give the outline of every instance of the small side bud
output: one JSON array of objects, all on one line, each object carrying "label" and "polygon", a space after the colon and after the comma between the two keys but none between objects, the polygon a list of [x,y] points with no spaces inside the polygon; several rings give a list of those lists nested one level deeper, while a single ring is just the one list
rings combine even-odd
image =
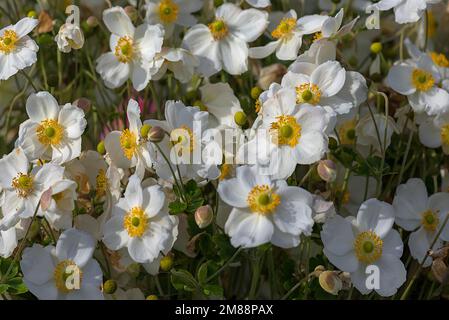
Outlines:
[{"label": "small side bud", "polygon": [[165,272],[170,271],[173,266],[174,259],[173,258],[170,254],[163,257],[160,262],[160,269]]},{"label": "small side bud", "polygon": [[373,42],[370,47],[370,51],[374,54],[379,54],[382,50],[383,48],[382,43],[378,42]]},{"label": "small side bud", "polygon": [[154,295],[150,295],[146,297],[146,300],[159,300],[157,296],[153,294]]},{"label": "small side bud", "polygon": [[165,135],[165,134],[164,130],[161,127],[157,126],[153,126],[149,131],[148,135],[148,139],[152,142],[157,143],[162,141]]},{"label": "small side bud", "polygon": [[104,155],[106,152],[104,141],[100,141],[97,146],[97,152],[101,154],[102,155]]},{"label": "small side bud", "polygon": [[38,16],[36,12],[37,11],[32,10],[27,13],[27,17],[32,18],[37,18]]},{"label": "small side bud", "polygon": [[331,160],[322,160],[318,162],[317,171],[320,178],[327,182],[331,182],[335,181],[337,174],[337,167],[335,163]]},{"label": "small side bud", "polygon": [[89,26],[90,28],[94,28],[99,25],[98,19],[94,16],[89,16],[86,21],[87,26]]},{"label": "small side bud", "polygon": [[148,138],[148,135],[152,127],[150,125],[146,124],[145,124],[141,127],[140,132],[140,134],[142,138]]},{"label": "small side bud", "polygon": [[117,282],[114,280],[110,279],[110,280],[105,281],[103,285],[103,291],[107,294],[114,294],[116,292],[117,288]]},{"label": "small side bud", "polygon": [[247,118],[246,114],[242,111],[239,111],[235,113],[234,118],[235,123],[240,126],[244,126],[247,122]]},{"label": "small side bud", "polygon": [[263,91],[260,87],[256,86],[251,89],[251,98],[255,100],[259,98],[260,95]]},{"label": "small side bud", "polygon": [[334,271],[323,271],[319,276],[319,283],[323,290],[333,295],[337,295],[338,293],[342,288],[342,281]]},{"label": "small side bud", "polygon": [[207,227],[212,223],[213,219],[213,213],[212,209],[209,204],[198,208],[195,212],[195,221],[199,228],[203,229]]}]

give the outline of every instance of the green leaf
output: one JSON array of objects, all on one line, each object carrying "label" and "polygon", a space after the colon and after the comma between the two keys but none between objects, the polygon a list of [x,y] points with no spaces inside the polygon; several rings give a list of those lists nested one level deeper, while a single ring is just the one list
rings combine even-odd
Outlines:
[{"label": "green leaf", "polygon": [[223,297],[224,292],[222,287],[218,285],[205,285],[203,288],[203,292],[206,296]]},{"label": "green leaf", "polygon": [[[8,279],[15,277],[17,275],[19,268],[18,263],[13,261],[12,259],[2,259],[1,261],[0,268],[0,272],[3,278],[3,276],[5,276],[8,271],[9,270],[9,274],[8,275]],[[11,264],[12,264],[10,271],[9,268],[10,268]]]},{"label": "green leaf", "polygon": [[172,284],[177,290],[192,291],[196,291],[199,286],[197,282],[194,278],[191,273],[186,270],[179,269],[179,270],[172,269],[171,272],[171,280]]},{"label": "green leaf", "polygon": [[216,234],[214,235],[213,236],[213,240],[215,244],[217,247],[217,252],[220,258],[224,261],[229,260],[227,259],[231,258],[235,251],[235,249],[230,243],[229,238],[227,235],[223,234]]},{"label": "green leaf", "polygon": [[206,280],[208,276],[208,262],[204,262],[206,263],[201,264],[197,271],[197,278],[199,283],[202,284],[206,284]]},{"label": "green leaf", "polygon": [[28,290],[21,277],[17,277],[9,280],[7,283],[9,286],[8,292],[12,294],[21,294],[27,292]]},{"label": "green leaf", "polygon": [[6,284],[0,284],[0,294],[4,294],[8,289],[10,287]]},{"label": "green leaf", "polygon": [[169,208],[170,214],[174,215],[183,213],[187,208],[187,204],[186,204],[182,202],[179,199],[169,203]]}]

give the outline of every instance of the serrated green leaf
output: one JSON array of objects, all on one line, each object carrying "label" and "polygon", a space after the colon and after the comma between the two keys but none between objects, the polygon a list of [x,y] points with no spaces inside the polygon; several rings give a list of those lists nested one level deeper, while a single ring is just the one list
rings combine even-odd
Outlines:
[{"label": "serrated green leaf", "polygon": [[170,203],[169,204],[169,210],[172,215],[180,214],[186,211],[187,207],[187,204],[184,203],[179,200],[176,200]]}]

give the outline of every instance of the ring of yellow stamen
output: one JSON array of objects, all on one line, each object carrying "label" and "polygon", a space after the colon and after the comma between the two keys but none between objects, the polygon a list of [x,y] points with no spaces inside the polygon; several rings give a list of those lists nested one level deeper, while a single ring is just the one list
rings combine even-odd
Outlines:
[{"label": "ring of yellow stamen", "polygon": [[323,38],[322,32],[318,32],[314,34],[313,38],[313,42],[317,41]]},{"label": "ring of yellow stamen", "polygon": [[305,83],[296,87],[296,99],[298,104],[305,103],[311,104],[312,105],[316,105],[320,102],[321,96],[321,92],[317,85],[309,83]]},{"label": "ring of yellow stamen", "polygon": [[283,18],[276,28],[273,30],[271,34],[273,38],[278,39],[289,39],[293,34],[294,29],[295,31],[296,25],[296,19],[294,18]]},{"label": "ring of yellow stamen", "polygon": [[277,117],[275,122],[271,123],[270,130],[270,135],[271,133],[273,143],[281,146],[283,145],[287,145],[291,147],[295,147],[298,143],[301,135],[301,127],[293,116],[282,115]]},{"label": "ring of yellow stamen", "polygon": [[134,207],[125,215],[123,224],[125,229],[130,237],[140,237],[144,234],[148,227],[149,223],[147,216],[143,210],[139,207]]},{"label": "ring of yellow stamen", "polygon": [[164,23],[172,23],[176,21],[178,17],[179,11],[179,6],[171,0],[163,0],[159,3],[158,12],[160,20]]},{"label": "ring of yellow stamen", "polygon": [[18,196],[25,198],[34,191],[34,180],[32,175],[31,174],[19,173],[12,181],[12,186],[16,191]]},{"label": "ring of yellow stamen", "polygon": [[16,47],[16,44],[19,39],[15,31],[11,30],[5,30],[3,34],[4,35],[0,37],[0,52],[3,52],[4,54],[8,54],[12,52]]},{"label": "ring of yellow stamen", "polygon": [[115,48],[115,55],[120,62],[123,63],[128,63],[132,60],[134,53],[134,48],[133,39],[128,36],[124,36],[120,38],[119,39]]},{"label": "ring of yellow stamen", "polygon": [[449,124],[446,124],[442,126],[440,130],[440,133],[442,144],[446,146],[449,146]]},{"label": "ring of yellow stamen", "polygon": [[130,160],[131,160],[138,147],[138,143],[136,134],[135,134],[128,129],[123,130],[123,131],[120,136],[120,145],[123,152],[126,157]]},{"label": "ring of yellow stamen", "polygon": [[381,257],[382,253],[383,245],[383,241],[377,234],[370,230],[371,231],[365,231],[360,233],[356,238],[354,242],[354,247],[356,256],[360,262],[370,264],[375,262]]},{"label": "ring of yellow stamen", "polygon": [[430,209],[423,212],[422,215],[421,223],[424,229],[431,232],[434,232],[437,228],[439,224],[439,218],[437,214],[431,210]]},{"label": "ring of yellow stamen", "polygon": [[100,197],[104,196],[109,185],[109,182],[104,169],[100,169],[96,177],[96,194],[99,198]]},{"label": "ring of yellow stamen", "polygon": [[56,120],[52,119],[47,119],[40,122],[36,129],[37,138],[40,143],[46,146],[56,146],[60,144],[63,138],[64,134],[64,129]]},{"label": "ring of yellow stamen", "polygon": [[412,73],[412,82],[415,88],[420,91],[427,91],[431,89],[434,86],[435,82],[433,75],[431,73],[421,69],[414,69]]},{"label": "ring of yellow stamen", "polygon": [[68,293],[72,290],[78,289],[74,288],[67,287],[67,280],[70,276],[74,276],[79,275],[80,285],[82,280],[82,272],[80,268],[71,260],[64,260],[59,262],[54,270],[54,277],[55,285],[59,291],[64,293]]},{"label": "ring of yellow stamen", "polygon": [[279,195],[273,192],[271,188],[267,185],[256,185],[249,193],[247,198],[247,202],[251,211],[254,213],[262,214],[263,215],[272,214],[280,203],[281,199]]},{"label": "ring of yellow stamen", "polygon": [[220,40],[227,36],[229,31],[227,26],[223,19],[218,19],[208,25],[208,27],[213,36],[214,40]]},{"label": "ring of yellow stamen", "polygon": [[445,55],[441,53],[433,52],[431,52],[430,55],[432,60],[436,65],[440,67],[449,68],[449,61]]}]

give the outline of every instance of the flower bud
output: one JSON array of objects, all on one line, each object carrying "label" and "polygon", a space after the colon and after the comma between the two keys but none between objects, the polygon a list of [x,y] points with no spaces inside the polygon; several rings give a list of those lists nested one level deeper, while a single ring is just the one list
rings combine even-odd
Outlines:
[{"label": "flower bud", "polygon": [[383,48],[382,43],[378,42],[373,42],[370,47],[370,51],[374,54],[379,54],[382,50]]},{"label": "flower bud", "polygon": [[251,95],[252,99],[256,100],[257,99],[258,99],[260,95],[263,91],[260,87],[256,86],[251,89]]},{"label": "flower bud", "polygon": [[32,18],[36,18],[38,17],[36,11],[32,10],[27,13],[27,17]]},{"label": "flower bud", "polygon": [[97,146],[97,152],[101,154],[102,155],[104,155],[106,152],[104,141],[100,141]]},{"label": "flower bud", "polygon": [[334,271],[323,271],[319,276],[319,283],[323,290],[333,295],[337,295],[338,293],[342,288],[342,281]]},{"label": "flower bud", "polygon": [[150,295],[146,297],[146,300],[158,300],[158,297],[157,296],[153,294],[154,295]]},{"label": "flower bud", "polygon": [[174,260],[172,256],[170,254],[163,257],[160,262],[160,269],[165,272],[169,271],[172,268]]},{"label": "flower bud", "polygon": [[72,49],[77,50],[82,48],[85,42],[84,35],[81,29],[77,25],[69,23],[65,23],[67,24],[62,25],[55,39],[59,50],[64,53],[69,53]]},{"label": "flower bud", "polygon": [[160,127],[158,126],[154,126],[149,130],[148,137],[149,141],[156,143],[161,142],[163,139],[165,135],[165,131]]},{"label": "flower bud", "polygon": [[110,279],[105,282],[104,281],[103,288],[104,293],[109,294],[114,294],[116,292],[117,288],[117,282],[114,280]]},{"label": "flower bud", "polygon": [[196,223],[197,224],[199,228],[203,229],[207,227],[212,223],[213,219],[213,213],[212,208],[208,205],[207,205],[199,207],[195,212],[195,215],[194,215]]},{"label": "flower bud", "polygon": [[124,9],[126,14],[127,14],[130,19],[134,22],[136,21],[138,17],[138,13],[136,8],[132,6],[126,6]]},{"label": "flower bud", "polygon": [[89,16],[86,21],[87,25],[92,28],[96,27],[99,23],[98,24],[98,19],[94,16]]},{"label": "flower bud", "polygon": [[85,112],[88,112],[90,109],[91,105],[91,101],[88,99],[83,97],[76,100],[75,100],[74,104],[80,108]]},{"label": "flower bud", "polygon": [[247,118],[246,114],[242,111],[239,111],[234,114],[234,120],[236,124],[240,126],[244,126],[247,122]]},{"label": "flower bud", "polygon": [[145,124],[141,127],[140,132],[140,134],[142,138],[148,138],[148,135],[152,127],[150,126],[152,125]]},{"label": "flower bud", "polygon": [[331,182],[335,181],[337,174],[337,168],[335,163],[331,160],[322,160],[318,162],[317,171],[320,178],[327,182]]}]

